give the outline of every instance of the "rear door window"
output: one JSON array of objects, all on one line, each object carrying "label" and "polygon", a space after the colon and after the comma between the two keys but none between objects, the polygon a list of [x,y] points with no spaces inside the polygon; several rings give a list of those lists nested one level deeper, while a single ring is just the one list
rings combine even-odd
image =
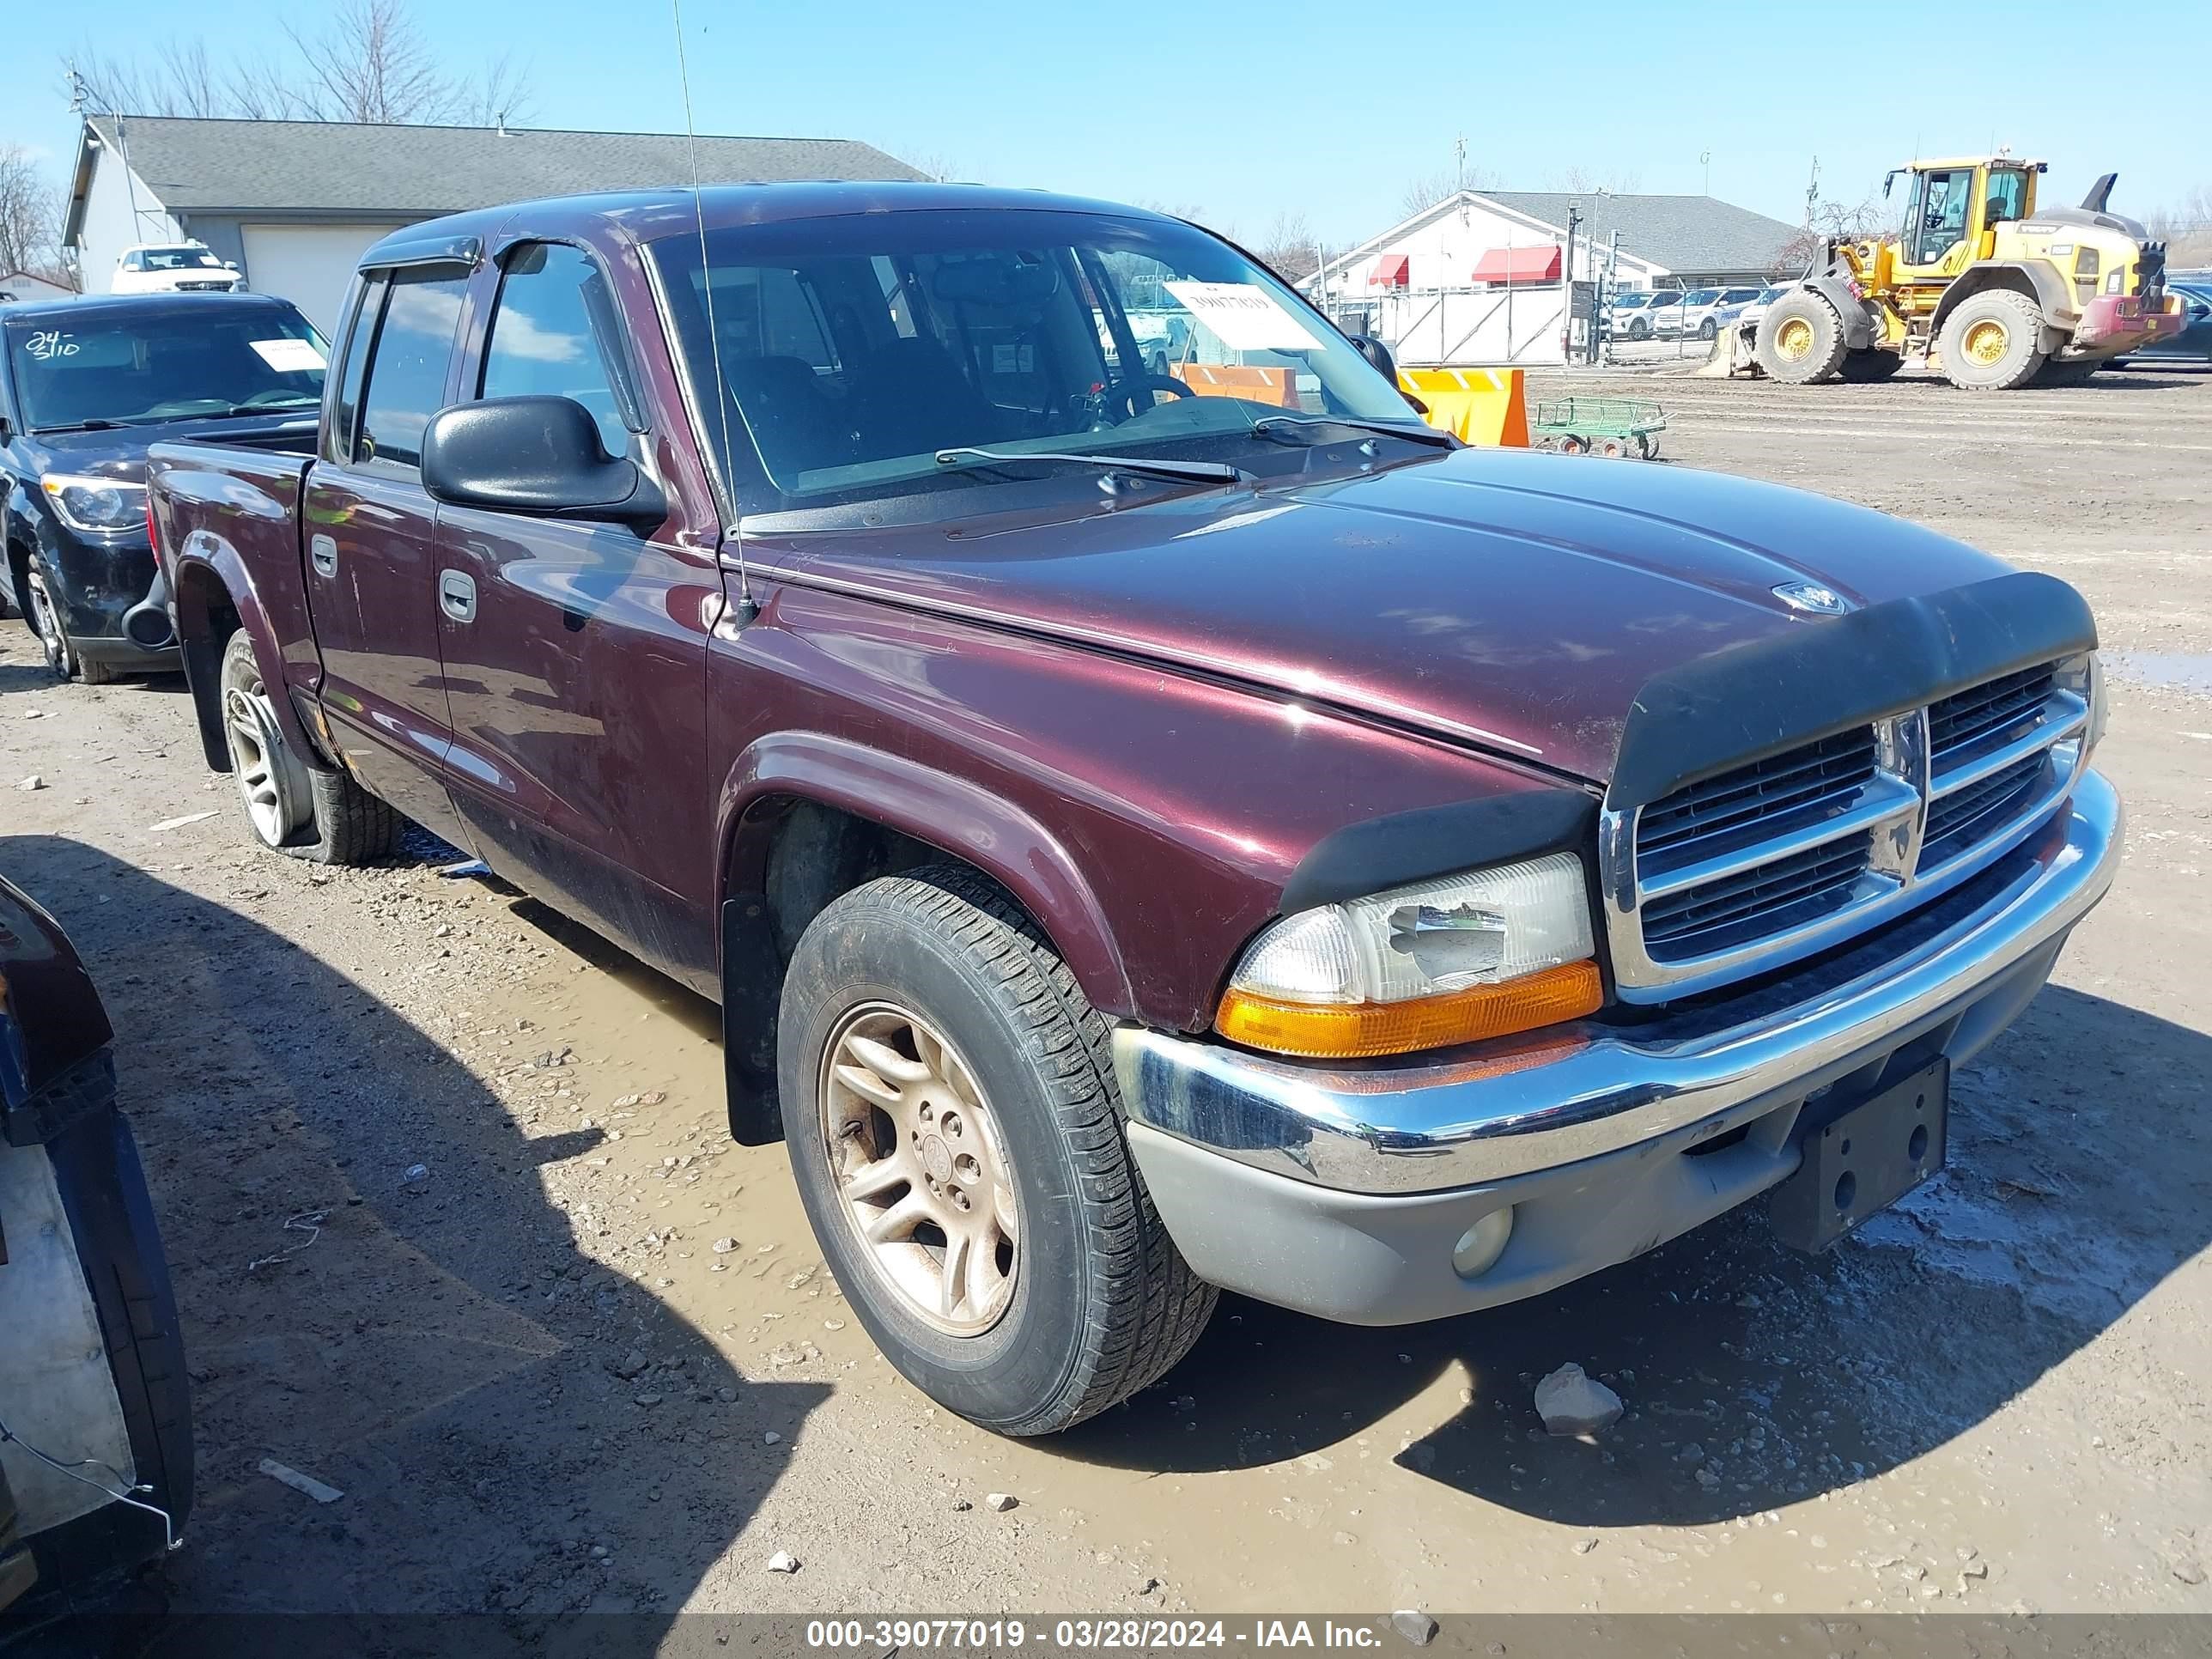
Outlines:
[{"label": "rear door window", "polygon": [[630,394],[618,321],[603,277],[586,255],[571,246],[540,243],[517,248],[506,261],[481,375],[480,396],[556,395],[572,398],[591,411],[609,455],[623,455],[634,425],[641,428],[635,398]]},{"label": "rear door window", "polygon": [[419,465],[421,436],[431,416],[442,407],[468,278],[466,274],[422,270],[395,273],[387,289],[362,402],[356,459],[385,461],[409,467]]}]

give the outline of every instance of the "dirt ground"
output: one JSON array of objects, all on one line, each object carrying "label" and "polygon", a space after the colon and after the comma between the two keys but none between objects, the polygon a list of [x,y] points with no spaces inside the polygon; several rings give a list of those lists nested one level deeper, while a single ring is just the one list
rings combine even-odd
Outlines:
[{"label": "dirt ground", "polygon": [[[1913,517],[2081,586],[2100,614],[2116,694],[2104,765],[2129,801],[2128,860],[2113,896],[2078,933],[2049,991],[1956,1088],[1950,1170],[1935,1185],[1820,1259],[1785,1253],[1759,1214],[1738,1214],[1552,1298],[1399,1332],[1338,1329],[1231,1298],[1193,1358],[1145,1396],[1054,1442],[1009,1443],[933,1409],[878,1358],[820,1268],[778,1148],[739,1149],[723,1133],[714,1011],[532,903],[434,869],[450,854],[424,837],[393,867],[331,872],[250,850],[228,783],[204,772],[177,683],[60,689],[46,681],[20,623],[0,624],[0,866],[58,913],[114,1012],[124,1101],[137,1124],[175,1270],[197,1396],[200,1502],[171,1574],[179,1610],[2212,1610],[2212,1152],[2204,1136],[2212,1042],[2212,375],[2133,371],[2077,389],[1975,398],[1933,382],[1802,389],[1603,373],[1535,380],[1530,396],[1626,391],[1667,404],[1664,459],[1809,486]],[[1593,1444],[1545,1438],[1530,1403],[1533,1380],[1568,1359],[1613,1381],[1630,1415]],[[343,1490],[323,1506],[256,1471],[268,1456]]]}]

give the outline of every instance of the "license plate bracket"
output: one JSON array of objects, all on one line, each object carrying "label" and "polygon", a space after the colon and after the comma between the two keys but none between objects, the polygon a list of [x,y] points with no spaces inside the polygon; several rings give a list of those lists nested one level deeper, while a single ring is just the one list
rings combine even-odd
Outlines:
[{"label": "license plate bracket", "polygon": [[1802,1132],[1800,1169],[1775,1189],[1771,1201],[1771,1222],[1782,1242],[1808,1252],[1821,1252],[1879,1211],[1889,1206],[1942,1169],[1948,1152],[1948,1060],[1942,1059]]}]

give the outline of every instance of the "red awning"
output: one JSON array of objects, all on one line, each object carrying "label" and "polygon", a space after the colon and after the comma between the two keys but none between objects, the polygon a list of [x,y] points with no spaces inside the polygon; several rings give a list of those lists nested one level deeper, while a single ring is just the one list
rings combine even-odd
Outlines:
[{"label": "red awning", "polygon": [[1512,284],[1557,283],[1560,275],[1562,257],[1560,249],[1555,246],[1512,249],[1493,248],[1484,252],[1474,270],[1473,279],[1477,282]]},{"label": "red awning", "polygon": [[1370,285],[1405,288],[1409,285],[1409,256],[1400,252],[1379,256],[1374,272],[1370,276]]}]

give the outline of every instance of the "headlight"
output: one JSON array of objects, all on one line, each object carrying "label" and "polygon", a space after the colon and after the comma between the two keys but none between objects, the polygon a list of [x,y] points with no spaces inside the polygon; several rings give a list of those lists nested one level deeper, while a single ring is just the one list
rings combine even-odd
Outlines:
[{"label": "headlight", "polygon": [[144,484],[88,476],[44,475],[40,481],[47,498],[62,520],[73,530],[91,532],[109,532],[142,528],[145,520],[146,495]]},{"label": "headlight", "polygon": [[1310,1057],[1358,1057],[1403,1053],[1505,1035],[1593,1012],[1602,1004],[1581,860],[1564,853],[1299,912],[1270,926],[1252,942],[1234,973],[1217,1014],[1217,1030],[1233,1041],[1273,1052]]},{"label": "headlight", "polygon": [[2083,700],[2088,714],[2082,735],[2079,765],[2084,765],[2105,733],[2108,708],[2105,678],[2097,651],[2090,651],[2060,664],[2055,676],[2056,684]]}]

